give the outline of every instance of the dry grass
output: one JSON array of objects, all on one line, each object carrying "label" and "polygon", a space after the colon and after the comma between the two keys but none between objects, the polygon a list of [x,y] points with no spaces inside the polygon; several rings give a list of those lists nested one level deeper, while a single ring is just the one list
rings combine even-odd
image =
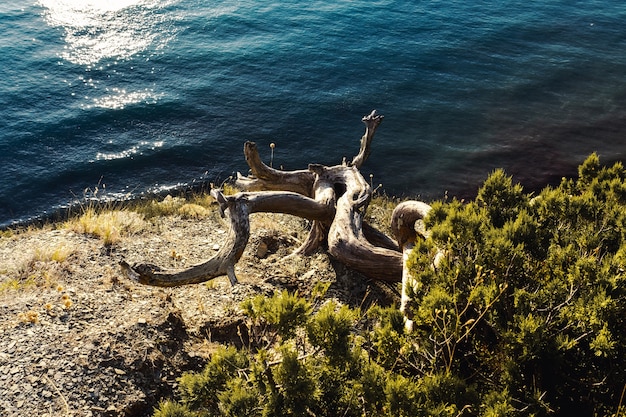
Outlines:
[{"label": "dry grass", "polygon": [[392,236],[390,227],[391,221],[391,216],[395,208],[399,202],[397,199],[381,194],[374,194],[374,195],[369,205],[365,218],[367,222],[389,236]]},{"label": "dry grass", "polygon": [[66,242],[61,242],[55,246],[47,247],[49,246],[36,248],[35,250],[33,259],[37,261],[44,262],[51,262],[49,261],[60,263],[66,261],[68,257],[72,255],[75,251],[75,249],[70,243]]},{"label": "dry grass", "polygon": [[75,253],[77,249],[69,242],[64,240],[49,246],[42,243],[24,253],[22,257],[4,269],[0,271],[0,293],[13,290],[22,290],[30,287],[49,288],[54,288],[63,274],[63,265],[71,255]]},{"label": "dry grass", "polygon": [[19,321],[25,323],[30,323],[34,324],[39,322],[39,315],[38,311],[30,310],[22,314],[21,312],[18,316]]},{"label": "dry grass", "polygon": [[233,195],[241,191],[241,190],[234,185],[230,183],[223,183],[221,187],[223,191],[222,191],[224,195]]},{"label": "dry grass", "polygon": [[193,203],[186,203],[179,208],[178,212],[183,218],[198,219],[202,219],[207,217],[211,214],[211,210],[201,205]]},{"label": "dry grass", "polygon": [[138,233],[145,229],[146,223],[142,215],[134,211],[124,210],[115,210],[99,212],[92,208],[88,208],[82,215],[75,219],[69,220],[65,225],[65,227],[78,233],[83,233],[93,235],[99,237],[103,242],[106,247],[119,242],[124,235],[130,235]]},{"label": "dry grass", "polygon": [[188,199],[181,197],[172,197],[170,194],[160,201],[152,200],[144,204],[137,206],[136,211],[141,214],[147,219],[166,216],[179,215],[184,218],[188,218],[199,219],[207,217],[211,211],[210,207],[216,201],[208,194],[198,194],[192,196]]},{"label": "dry grass", "polygon": [[8,277],[0,283],[0,294],[9,291],[17,291],[29,288],[54,288],[63,274],[61,269],[56,262],[43,262],[33,259],[21,266],[17,270],[7,273]]},{"label": "dry grass", "polygon": [[13,236],[14,234],[13,230],[11,229],[7,229],[5,230],[0,230],[0,239],[3,238],[9,238]]}]

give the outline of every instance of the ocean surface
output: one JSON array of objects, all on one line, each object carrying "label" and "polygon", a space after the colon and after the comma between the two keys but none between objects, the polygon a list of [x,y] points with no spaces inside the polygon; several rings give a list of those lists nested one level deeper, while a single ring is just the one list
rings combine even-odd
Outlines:
[{"label": "ocean surface", "polygon": [[244,141],[257,141],[264,161],[271,162],[270,143],[276,143],[272,164],[287,170],[306,168],[308,163],[337,164],[356,155],[364,127],[360,118],[374,109],[385,115],[362,173],[391,195],[436,199],[446,196],[472,197],[491,170],[501,167],[529,191],[576,173],[576,167],[594,150],[606,164],[626,157],[626,3],[617,1],[577,0],[393,1],[334,1],[80,0],[11,0],[0,5],[0,227],[57,213],[86,197],[120,199],[224,181],[239,171],[248,172],[242,151]]}]

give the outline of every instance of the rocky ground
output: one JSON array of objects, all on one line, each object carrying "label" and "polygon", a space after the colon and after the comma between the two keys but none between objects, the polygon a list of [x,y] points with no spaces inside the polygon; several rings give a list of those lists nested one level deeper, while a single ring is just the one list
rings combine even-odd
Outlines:
[{"label": "rocky ground", "polygon": [[149,416],[160,399],[176,394],[177,379],[184,371],[200,369],[217,343],[245,343],[245,324],[238,305],[246,298],[285,289],[305,295],[318,280],[332,282],[327,296],[352,305],[386,304],[396,300],[396,289],[373,282],[334,263],[323,252],[310,257],[286,257],[306,236],[306,221],[289,216],[277,214],[254,214],[252,218],[252,235],[246,251],[235,269],[241,284],[231,287],[226,276],[203,284],[168,289],[143,286],[123,276],[117,264],[123,259],[130,263],[144,261],[170,268],[182,267],[203,261],[221,245],[227,226],[214,214],[201,220],[185,219],[178,216],[162,216],[149,221],[139,232],[123,236],[114,245],[104,246],[102,238],[74,231],[64,225],[49,225],[40,229],[4,234],[0,239],[0,416]]}]

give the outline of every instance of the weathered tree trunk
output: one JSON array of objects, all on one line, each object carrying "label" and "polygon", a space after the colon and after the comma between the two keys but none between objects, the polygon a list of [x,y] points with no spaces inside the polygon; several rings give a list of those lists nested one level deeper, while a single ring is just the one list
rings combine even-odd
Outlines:
[{"label": "weathered tree trunk", "polygon": [[407,265],[408,259],[418,237],[418,232],[416,229],[416,222],[426,217],[431,208],[428,204],[416,201],[406,201],[398,205],[394,210],[392,214],[391,229],[395,236],[402,251],[402,263],[403,267],[400,311],[403,313],[407,330],[411,331],[413,327],[413,312],[409,307],[410,300],[408,287],[410,283],[411,276]]},{"label": "weathered tree trunk", "polygon": [[159,286],[175,286],[198,283],[223,275],[228,275],[233,286],[237,281],[234,272],[234,267],[244,251],[250,234],[249,215],[255,212],[275,212],[286,213],[313,220],[309,236],[296,253],[309,254],[323,246],[328,247],[328,253],[334,258],[371,279],[392,282],[406,281],[403,277],[404,264],[403,260],[417,236],[414,223],[425,216],[430,208],[427,204],[419,202],[406,202],[399,205],[392,217],[392,227],[397,243],[379,231],[364,222],[364,216],[372,196],[372,189],[359,170],[370,154],[372,138],[384,117],[373,112],[362,119],[366,127],[358,154],[349,162],[329,167],[312,163],[306,170],[292,171],[275,170],[262,162],[255,144],[247,141],[244,146],[244,154],[252,175],[245,177],[239,174],[235,184],[245,190],[233,196],[225,196],[218,190],[211,191],[222,211],[230,220],[230,228],[227,240],[218,253],[205,262],[182,270],[165,270],[151,264],[129,265],[122,261],[122,268],[131,277],[145,284]]}]

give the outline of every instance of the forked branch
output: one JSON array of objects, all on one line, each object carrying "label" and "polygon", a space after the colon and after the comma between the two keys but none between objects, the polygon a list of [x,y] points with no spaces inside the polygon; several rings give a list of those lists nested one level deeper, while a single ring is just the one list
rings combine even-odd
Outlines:
[{"label": "forked branch", "polygon": [[249,142],[244,143],[244,154],[250,169],[250,176],[238,175],[236,184],[245,191],[232,196],[225,196],[218,190],[212,190],[212,194],[219,204],[221,212],[229,219],[229,232],[226,240],[219,251],[207,261],[183,270],[166,270],[147,263],[131,266],[124,261],[121,266],[127,274],[142,283],[159,286],[176,286],[201,282],[223,275],[228,275],[233,286],[237,281],[235,274],[235,265],[242,255],[249,238],[250,230],[249,214],[256,212],[286,213],[311,220],[312,226],[307,239],[295,253],[308,254],[327,246],[329,254],[344,264],[371,279],[398,282],[406,271],[402,256],[417,237],[414,225],[417,220],[425,216],[430,208],[427,204],[419,202],[402,203],[394,212],[392,226],[397,243],[389,237],[365,223],[364,217],[373,192],[369,184],[363,177],[359,170],[370,154],[372,139],[384,117],[373,111],[362,119],[367,129],[361,139],[359,152],[350,163],[342,163],[330,167],[312,163],[306,170],[290,171],[277,170],[262,163],[256,144]]}]

